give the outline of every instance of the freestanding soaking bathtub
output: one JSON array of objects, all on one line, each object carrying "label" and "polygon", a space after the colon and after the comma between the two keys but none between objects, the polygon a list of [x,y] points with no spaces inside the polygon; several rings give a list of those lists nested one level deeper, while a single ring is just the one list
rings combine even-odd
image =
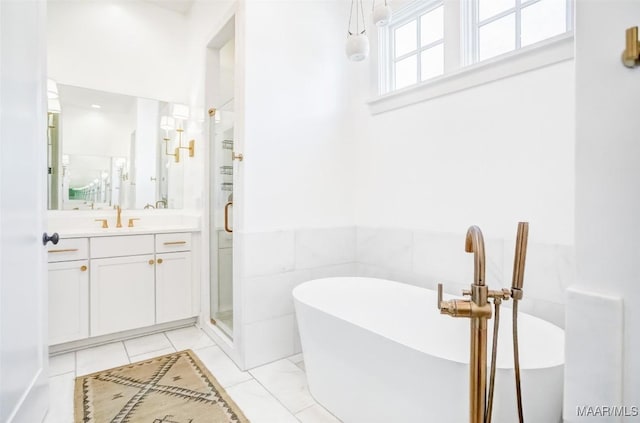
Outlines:
[{"label": "freestanding soaking bathtub", "polygon": [[[418,423],[468,423],[469,397],[469,320],[440,315],[436,307],[437,297],[435,291],[381,279],[348,277],[312,280],[295,287],[293,293],[310,391],[315,399],[345,423],[403,422]],[[564,331],[548,322],[520,312],[518,326],[524,415],[526,423],[557,423],[561,421],[564,353]],[[501,312],[493,423],[517,423],[511,328],[511,312],[503,306]],[[490,355],[492,333],[490,329],[488,341]]]}]

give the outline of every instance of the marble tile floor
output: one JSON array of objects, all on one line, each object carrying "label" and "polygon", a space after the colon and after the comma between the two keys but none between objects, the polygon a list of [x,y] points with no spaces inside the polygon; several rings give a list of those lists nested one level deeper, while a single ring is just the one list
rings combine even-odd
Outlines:
[{"label": "marble tile floor", "polygon": [[50,361],[50,408],[44,423],[73,423],[73,393],[75,377],[185,349],[192,349],[238,405],[252,423],[340,423],[337,419],[315,401],[308,391],[302,353],[291,357],[261,366],[248,371],[241,371],[235,364],[203,331],[194,326],[128,340],[121,342],[115,342],[74,352],[51,356]]}]

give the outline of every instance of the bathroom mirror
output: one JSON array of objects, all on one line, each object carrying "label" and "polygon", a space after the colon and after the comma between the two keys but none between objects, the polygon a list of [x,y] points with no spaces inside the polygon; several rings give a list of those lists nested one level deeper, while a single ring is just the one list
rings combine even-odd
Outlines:
[{"label": "bathroom mirror", "polygon": [[178,119],[172,119],[174,127],[161,129],[161,117],[171,115],[171,104],[160,100],[141,98],[60,84],[49,81],[49,109],[47,149],[48,163],[48,205],[50,210],[87,210],[111,209],[117,206],[128,209],[181,208],[184,162],[190,151],[179,150],[183,159],[177,162],[178,143],[188,145],[185,134],[181,131],[183,122]]}]

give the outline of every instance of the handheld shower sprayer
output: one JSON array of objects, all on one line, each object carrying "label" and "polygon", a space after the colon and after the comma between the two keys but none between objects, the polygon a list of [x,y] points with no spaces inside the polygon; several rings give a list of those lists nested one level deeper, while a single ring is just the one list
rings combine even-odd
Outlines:
[{"label": "handheld shower sprayer", "polygon": [[513,341],[514,367],[516,387],[516,392],[519,420],[520,423],[524,421],[523,414],[519,358],[518,331],[517,327],[518,303],[522,298],[522,291],[526,256],[528,237],[528,222],[520,222],[518,225],[514,262],[514,267],[512,283],[511,296],[514,302],[512,309],[512,324],[513,332],[512,337]]}]

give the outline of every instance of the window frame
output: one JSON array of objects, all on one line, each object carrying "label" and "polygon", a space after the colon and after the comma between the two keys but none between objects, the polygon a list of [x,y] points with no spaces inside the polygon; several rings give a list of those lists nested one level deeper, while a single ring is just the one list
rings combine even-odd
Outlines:
[{"label": "window frame", "polygon": [[[389,25],[378,30],[379,51],[378,58],[379,69],[378,88],[378,93],[381,94],[393,92],[411,87],[427,81],[421,81],[421,53],[440,44],[443,44],[443,51],[444,59],[446,62],[446,53],[444,53],[444,48],[446,36],[444,28],[442,38],[425,46],[421,46],[421,16],[443,6],[443,21],[445,21],[444,15],[447,1],[443,0],[436,0],[426,1],[417,0],[407,5],[400,10],[394,13],[393,22]],[[416,48],[398,58],[395,57],[395,30],[412,21],[416,21]],[[416,83],[399,89],[395,89],[395,67],[396,63],[414,55],[417,61],[416,72]],[[447,68],[445,63],[443,75]]]},{"label": "window frame", "polygon": [[[416,2],[416,7],[412,8],[412,13],[407,13],[400,19],[394,19],[394,22],[388,27],[389,57],[389,79],[388,83],[391,91],[395,91],[396,80],[396,76],[395,72],[397,63],[410,57],[416,56],[416,83],[408,86],[409,87],[422,82],[422,63],[421,56],[423,52],[441,44],[444,46],[445,39],[444,28],[444,0],[433,0],[428,2]],[[422,47],[422,36],[421,29],[423,16],[433,11],[439,7],[443,7],[443,32],[442,37]],[[413,21],[416,21],[416,48],[400,56],[396,57],[395,46],[395,31],[399,28]],[[444,59],[444,50],[443,52],[443,61]]]},{"label": "window frame", "polygon": [[[386,27],[378,28],[377,35],[378,51],[376,67],[378,72],[377,89],[373,98],[368,102],[373,113],[378,113],[403,106],[399,98],[404,97],[406,105],[469,88],[530,70],[573,59],[573,22],[574,0],[566,0],[566,25],[567,31],[539,42],[512,50],[481,61],[472,61],[474,54],[478,54],[477,42],[479,37],[473,35],[472,21],[478,10],[478,0],[434,0],[427,2],[423,0],[414,0],[395,11],[392,23]],[[444,52],[444,74],[422,82],[417,74],[417,83],[400,89],[394,89],[395,55],[391,30],[403,25],[440,6],[443,5],[444,28],[443,48]],[[521,9],[542,0],[516,0]],[[500,19],[494,16],[486,19],[482,23],[487,24],[490,19]],[[518,40],[520,28],[518,27]]]},{"label": "window frame", "polygon": [[[461,55],[461,68],[468,66],[518,51],[523,48],[522,43],[522,10],[534,4],[538,3],[543,0],[514,0],[514,6],[482,20],[479,17],[479,0],[461,0],[462,5],[461,23],[462,35],[463,39]],[[480,28],[505,17],[514,14],[515,20],[515,46],[513,50],[482,60],[479,57],[479,36]],[[554,36],[544,39],[525,47],[533,46],[544,41],[573,32],[573,0],[566,0],[565,23],[565,31]]]}]

